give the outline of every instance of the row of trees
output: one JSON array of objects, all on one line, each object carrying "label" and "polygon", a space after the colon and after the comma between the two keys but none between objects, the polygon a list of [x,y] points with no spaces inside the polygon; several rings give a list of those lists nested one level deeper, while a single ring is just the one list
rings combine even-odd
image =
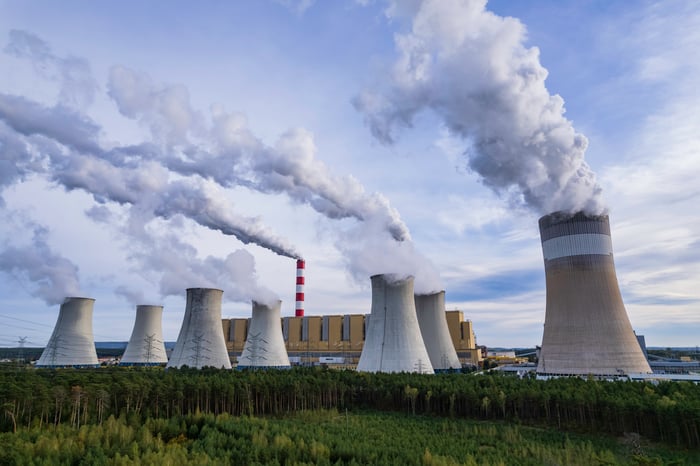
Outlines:
[{"label": "row of trees", "polygon": [[0,402],[4,414],[0,420],[0,430],[9,431],[25,426],[102,424],[110,415],[136,416],[140,418],[164,418],[202,413],[240,415],[276,415],[305,410],[328,409],[371,409],[487,420],[500,419],[572,430],[603,432],[617,435],[627,432],[635,432],[651,439],[694,448],[700,447],[700,386],[681,382],[666,382],[658,384],[635,382],[608,382],[567,378],[544,381],[495,375],[434,374],[376,374],[304,368],[281,371],[237,371],[115,367],[96,370],[20,370],[0,369]]}]

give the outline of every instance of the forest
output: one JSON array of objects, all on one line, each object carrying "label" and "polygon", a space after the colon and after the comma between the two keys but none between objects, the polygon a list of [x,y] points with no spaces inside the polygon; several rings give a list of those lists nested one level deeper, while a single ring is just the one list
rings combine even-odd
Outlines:
[{"label": "forest", "polygon": [[[592,434],[611,439],[631,439],[630,443],[655,442],[700,460],[700,386],[679,382],[650,383],[632,382],[612,382],[566,378],[545,381],[492,374],[481,375],[453,374],[373,374],[315,368],[298,368],[282,371],[239,371],[108,367],[92,370],[1,367],[0,372],[1,444],[17,446],[1,453],[35,456],[38,445],[59,445],[70,457],[70,444],[84,454],[91,441],[105,446],[105,437],[119,431],[126,445],[145,443],[135,451],[90,451],[113,458],[116,453],[149,462],[142,454],[176,454],[196,455],[200,441],[234,445],[244,439],[253,446],[260,442],[268,447],[293,440],[295,459],[282,461],[279,457],[256,457],[254,452],[242,463],[228,457],[232,465],[257,461],[266,464],[320,463],[310,456],[314,437],[328,464],[363,464],[368,457],[347,456],[336,437],[349,438],[354,424],[360,435],[369,428],[358,424],[373,422],[388,422],[403,426],[417,422],[416,430],[471,429],[497,432],[494,443],[501,446],[508,435],[519,437],[534,432],[564,432],[567,436]],[[317,423],[303,421],[303,415],[346,420],[347,435],[317,440],[332,433],[336,422],[313,436],[292,436],[282,428],[268,429],[264,439],[254,436],[259,422],[290,427],[301,423],[300,432],[310,432]],[[613,449],[585,447],[585,442],[575,448],[590,449],[590,455],[604,455],[589,463],[564,462],[556,460],[531,464],[620,464]],[[450,464],[442,447],[420,451],[421,464]],[[459,454],[458,464],[469,464],[469,457],[487,448],[480,444]],[[403,449],[416,458],[415,442],[401,438],[393,443],[409,442]],[[552,440],[559,453],[570,437]],[[493,455],[493,464],[524,464],[505,460]],[[438,446],[452,437],[445,435],[434,440]],[[239,438],[229,431],[241,427]],[[78,464],[66,457],[64,464]],[[176,444],[185,448],[177,454]],[[234,436],[224,443],[222,436]],[[583,458],[581,451],[571,458]],[[458,428],[455,423],[470,423]],[[208,447],[200,451],[210,455]],[[451,440],[461,445],[465,440]]]}]

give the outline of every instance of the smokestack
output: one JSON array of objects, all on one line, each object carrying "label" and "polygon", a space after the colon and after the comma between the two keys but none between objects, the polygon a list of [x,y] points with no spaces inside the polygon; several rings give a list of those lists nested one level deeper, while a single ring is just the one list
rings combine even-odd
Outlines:
[{"label": "smokestack", "polygon": [[98,367],[99,365],[95,348],[92,322],[93,314],[94,298],[66,297],[60,308],[58,318],[53,332],[45,349],[37,362],[36,367]]},{"label": "smokestack", "polygon": [[188,288],[187,293],[187,300],[185,313],[181,329],[170,359],[166,367],[178,367],[187,366],[200,369],[207,366],[230,369],[231,365],[226,346],[221,321],[221,307],[223,291],[218,289],[202,288]]},{"label": "smokestack", "polygon": [[278,300],[271,306],[253,301],[252,306],[252,315],[245,344],[239,360],[238,368],[272,368],[279,369],[291,367],[284,341],[281,323],[281,301]]},{"label": "smokestack", "polygon": [[450,336],[445,313],[445,290],[436,293],[421,295],[415,295],[415,303],[418,321],[423,340],[433,368],[437,372],[453,371],[461,369],[461,364]]},{"label": "smokestack", "polygon": [[370,318],[366,333],[365,341],[357,369],[364,372],[403,372],[434,373],[421,333],[417,319],[413,288],[413,277],[399,278],[394,275],[375,275],[371,277],[372,291],[372,301]]},{"label": "smokestack", "polygon": [[296,276],[296,299],[295,316],[300,317],[304,317],[304,289],[305,279],[304,275],[305,269],[305,260],[301,259],[297,259]]},{"label": "smokestack", "polygon": [[546,311],[544,332],[537,373],[543,375],[618,375],[632,373],[650,373],[651,369],[643,354],[635,336],[622,300],[615,271],[608,215],[592,216],[580,212],[573,215],[556,212],[540,218],[539,223],[544,259],[546,282]]},{"label": "smokestack", "polygon": [[168,361],[162,334],[162,320],[163,306],[151,305],[138,305],[136,309],[136,315],[134,327],[129,341],[120,362],[121,366],[149,366],[166,364]]}]

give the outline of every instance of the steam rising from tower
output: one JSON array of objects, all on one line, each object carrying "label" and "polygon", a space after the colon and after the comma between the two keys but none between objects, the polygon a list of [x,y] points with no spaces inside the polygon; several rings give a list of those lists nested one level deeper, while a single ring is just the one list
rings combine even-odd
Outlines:
[{"label": "steam rising from tower", "polygon": [[366,372],[404,372],[433,373],[433,368],[421,334],[416,314],[413,285],[413,277],[403,278],[387,274],[371,276],[372,298],[371,312],[364,345],[356,370]]},{"label": "steam rising from tower", "polygon": [[92,322],[94,299],[78,297],[67,297],[61,306],[55,327],[47,345],[37,363],[36,367],[98,367],[99,365],[95,348]]},{"label": "steam rising from tower", "polygon": [[138,305],[136,309],[136,316],[133,330],[129,341],[120,362],[120,365],[160,365],[168,362],[162,334],[162,319],[163,307],[154,305]]},{"label": "steam rising from tower", "polygon": [[539,221],[546,277],[546,312],[544,332],[537,372],[541,374],[571,375],[619,375],[623,373],[647,373],[651,371],[633,331],[624,306],[619,288],[614,265],[608,215],[593,216],[580,213],[573,215],[558,212],[542,217]]},{"label": "steam rising from tower", "polygon": [[295,316],[300,317],[304,317],[304,292],[305,278],[304,274],[305,270],[305,261],[302,259],[298,259],[296,263],[296,295]]},{"label": "steam rising from tower", "polygon": [[183,366],[202,368],[207,366],[230,369],[231,365],[226,346],[221,321],[222,290],[206,288],[188,288],[186,308],[182,326],[172,354],[167,366],[179,368]]}]

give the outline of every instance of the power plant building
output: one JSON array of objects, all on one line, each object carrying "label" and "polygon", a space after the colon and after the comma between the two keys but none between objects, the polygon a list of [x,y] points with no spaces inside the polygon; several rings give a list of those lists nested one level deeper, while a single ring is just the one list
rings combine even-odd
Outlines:
[{"label": "power plant building", "polygon": [[223,291],[218,289],[204,288],[188,288],[185,313],[179,335],[167,366],[178,368],[185,366],[196,368],[211,367],[231,369],[231,365],[223,333],[221,314],[222,297]]},{"label": "power plant building", "polygon": [[[346,314],[339,315],[307,316],[303,317],[287,316],[281,318],[283,337],[290,360],[294,364],[325,364],[330,366],[355,367],[364,348],[366,323],[370,320],[367,314]],[[481,360],[481,351],[477,346],[472,322],[464,319],[463,311],[449,309],[445,314],[449,334],[448,338],[456,351],[461,365],[476,366]],[[247,318],[223,319],[222,324],[229,353],[240,363],[240,357],[242,353],[251,319]],[[306,318],[308,332],[301,332]]]},{"label": "power plant building", "polygon": [[290,368],[290,363],[284,342],[280,318],[281,300],[271,305],[258,303],[254,301],[252,307],[252,315],[244,347],[237,368]]},{"label": "power plant building", "polygon": [[120,362],[120,365],[131,366],[140,366],[163,365],[168,362],[162,332],[162,320],[163,306],[151,305],[138,305],[136,309],[136,316],[133,330],[129,341]]},{"label": "power plant building", "polygon": [[52,334],[46,347],[36,364],[36,367],[99,367],[94,341],[93,328],[93,309],[95,300],[91,298],[75,297],[66,297],[60,308],[58,318]]},{"label": "power plant building", "polygon": [[613,376],[634,373],[650,373],[651,370],[634,333],[621,297],[614,264],[608,215],[593,216],[580,213],[573,215],[562,213],[555,213],[542,217],[539,222],[546,278],[546,310],[544,332],[537,370],[539,376],[576,375]]},{"label": "power plant building", "polygon": [[422,295],[415,295],[415,304],[419,326],[433,368],[436,372],[458,370],[462,367],[451,339],[447,323],[445,311],[445,291]]}]

